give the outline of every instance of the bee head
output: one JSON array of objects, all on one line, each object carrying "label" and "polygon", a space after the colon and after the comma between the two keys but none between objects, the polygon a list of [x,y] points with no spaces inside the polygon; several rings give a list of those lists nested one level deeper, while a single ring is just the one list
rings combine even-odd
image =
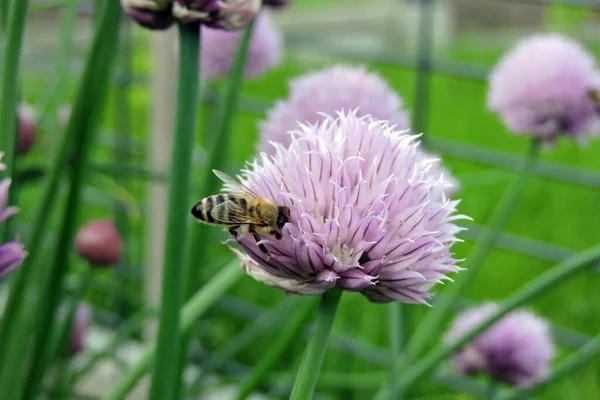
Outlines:
[{"label": "bee head", "polygon": [[279,206],[278,209],[277,225],[280,230],[282,229],[285,224],[289,221],[290,213],[289,207]]}]

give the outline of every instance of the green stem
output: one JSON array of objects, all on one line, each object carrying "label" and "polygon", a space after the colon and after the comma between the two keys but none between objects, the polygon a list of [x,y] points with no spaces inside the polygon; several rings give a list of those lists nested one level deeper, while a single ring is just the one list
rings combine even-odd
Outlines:
[{"label": "green stem", "polygon": [[163,264],[162,293],[156,353],[156,361],[153,373],[149,400],[165,400],[174,398],[179,382],[177,363],[180,345],[178,336],[180,320],[179,311],[184,300],[185,256],[187,240],[187,223],[190,209],[181,205],[190,199],[192,160],[197,120],[197,108],[199,97],[199,75],[200,27],[196,24],[185,24],[179,24],[180,48],[179,78],[177,100],[177,109],[172,149],[168,201],[167,228]]},{"label": "green stem", "polygon": [[309,341],[297,375],[293,390],[290,399],[293,400],[312,400],[314,392],[326,351],[328,341],[338,305],[342,292],[338,289],[330,289],[322,295],[318,310],[313,333]]},{"label": "green stem", "polygon": [[400,378],[400,385],[405,388],[412,384],[419,378],[431,370],[443,360],[455,352],[509,312],[561,284],[574,275],[586,269],[590,263],[600,259],[600,244],[572,257],[571,257],[540,276],[507,298],[492,315],[456,342],[452,344],[439,347],[419,361],[414,363]]},{"label": "green stem", "polygon": [[485,231],[481,240],[475,246],[466,259],[464,266],[466,270],[457,277],[455,282],[444,291],[440,293],[434,304],[434,308],[429,311],[412,336],[407,345],[406,354],[406,361],[409,365],[412,360],[417,359],[439,334],[441,324],[462,292],[471,284],[481,269],[488,254],[516,204],[519,197],[523,190],[537,158],[539,150],[539,144],[536,139],[532,139],[529,149],[513,179],[495,208],[489,224],[489,228]]},{"label": "green stem", "polygon": [[0,0],[0,33],[4,34],[9,17],[8,13],[9,11],[10,0]]},{"label": "green stem", "polygon": [[400,355],[403,337],[402,332],[402,321],[401,317],[402,309],[402,304],[398,302],[393,302],[388,305],[388,307],[390,334],[391,365],[389,374],[390,400],[401,400],[402,398],[401,388],[396,383],[400,376],[400,370],[396,360]]},{"label": "green stem", "polygon": [[[185,304],[180,313],[181,325],[180,334],[183,335],[190,331],[195,321],[214,304],[219,297],[245,275],[245,271],[239,265],[239,261],[237,260],[227,266],[216,276],[199,291]],[[150,369],[154,360],[155,353],[155,349],[151,348],[145,353],[137,364],[130,368],[125,376],[119,381],[114,389],[106,396],[104,400],[121,400],[126,398],[128,394],[134,387],[139,379],[145,375]]]},{"label": "green stem", "polygon": [[[38,307],[35,311],[37,315],[33,352],[34,362],[30,363],[27,383],[24,398],[35,398],[44,374],[49,353],[48,339],[52,328],[53,317],[60,300],[64,276],[68,268],[77,215],[79,210],[82,184],[100,112],[108,87],[105,82],[110,81],[111,68],[118,32],[119,4],[108,0],[105,7],[101,26],[97,29],[75,105],[72,117],[69,122],[65,136],[72,138],[72,143],[65,143],[65,148],[60,148],[59,155],[69,146],[73,151],[72,156],[71,185],[67,199],[64,217],[58,241],[59,245],[53,262],[40,290]],[[17,345],[13,347],[7,347],[11,353],[10,361],[17,365],[22,361],[29,333],[17,330],[14,334]],[[13,366],[10,373],[5,373],[0,381],[0,387],[6,388],[16,384],[16,389],[10,393],[18,394],[22,387],[15,378],[15,373],[20,370]],[[56,182],[50,182],[44,195],[55,195],[56,185],[60,177],[58,173],[63,165],[52,165],[52,178],[56,178]],[[35,227],[38,241],[42,234],[47,217],[41,216],[43,223]],[[20,269],[24,271],[27,266],[31,268],[34,251],[31,251],[29,263]],[[33,242],[36,237],[32,237],[32,249],[39,247],[40,243]],[[49,204],[53,199],[44,198]],[[42,209],[42,213],[48,213],[48,209]],[[16,356],[19,361],[13,360]]]},{"label": "green stem", "polygon": [[285,324],[285,331],[281,333],[278,339],[274,344],[270,345],[269,349],[266,354],[262,357],[259,363],[253,368],[251,376],[246,379],[241,385],[241,387],[236,397],[237,400],[242,400],[247,398],[257,387],[261,385],[275,364],[289,347],[292,342],[297,338],[305,320],[306,320],[314,308],[316,298],[312,298],[292,314],[289,319]]},{"label": "green stem", "polygon": [[591,339],[574,354],[564,360],[554,367],[549,375],[542,381],[538,383],[533,387],[525,391],[512,390],[504,393],[496,397],[497,400],[514,400],[525,394],[529,394],[537,392],[553,383],[562,379],[584,366],[591,361],[596,360],[600,355],[600,335]]},{"label": "green stem", "polygon": [[[6,172],[0,172],[0,177],[12,177],[15,170],[15,161],[16,157],[18,128],[17,121],[17,112],[19,72],[20,59],[28,4],[29,0],[11,1],[5,6],[2,17],[7,18],[6,23],[6,34],[1,55],[3,59],[0,78],[0,133],[0,151],[4,151],[3,163],[8,167]],[[11,218],[0,225],[0,241],[7,241],[10,230]],[[14,192],[9,190],[8,204],[12,204]]]},{"label": "green stem", "polygon": [[[254,20],[246,29],[242,37],[230,75],[225,90],[225,95],[219,109],[217,134],[213,141],[212,147],[207,160],[207,167],[201,189],[199,192],[201,196],[206,196],[216,192],[220,181],[212,172],[213,169],[221,170],[226,162],[235,111],[237,107],[243,79],[243,72],[247,53],[254,26]],[[199,275],[201,270],[198,266],[199,262],[206,257],[206,251],[211,227],[204,224],[193,224],[190,243],[195,244],[189,248],[188,261],[186,272],[186,286],[185,293],[186,299],[190,297],[196,289],[199,282]],[[179,374],[181,377],[187,360],[186,356],[187,350],[192,339],[190,335],[186,335],[183,339],[179,357]],[[206,245],[197,245],[204,242]]]}]

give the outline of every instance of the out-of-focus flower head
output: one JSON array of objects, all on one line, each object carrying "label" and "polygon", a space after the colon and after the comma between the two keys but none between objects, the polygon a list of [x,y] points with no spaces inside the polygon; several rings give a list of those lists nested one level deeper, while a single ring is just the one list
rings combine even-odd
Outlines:
[{"label": "out-of-focus flower head", "polygon": [[116,265],[121,260],[123,244],[122,239],[113,222],[107,219],[89,221],[80,229],[76,236],[74,244],[75,250],[78,255],[88,261],[92,266],[99,267],[107,267]]},{"label": "out-of-focus flower head", "polygon": [[198,21],[209,27],[225,30],[239,30],[247,26],[259,13],[261,6],[261,0],[175,0],[173,12],[176,18],[188,22]]},{"label": "out-of-focus flower head", "polygon": [[570,39],[557,34],[539,34],[524,39],[502,57],[492,72],[490,78],[487,102],[488,109],[499,114],[506,126],[515,134],[531,135],[548,144],[554,143],[560,134],[565,134],[581,143],[585,143],[588,137],[597,133],[600,128],[600,105],[594,99],[594,94],[600,90],[600,77],[594,57],[582,46]]},{"label": "out-of-focus flower head", "polygon": [[294,1],[292,0],[263,0],[263,5],[266,6],[270,7],[274,9],[277,9],[289,6]]},{"label": "out-of-focus flower head", "polygon": [[197,23],[225,30],[239,30],[248,25],[256,16],[260,10],[262,0],[121,0],[122,7],[129,16],[140,25],[149,29],[162,30],[168,28],[177,20],[187,23]]},{"label": "out-of-focus flower head", "polygon": [[36,116],[35,110],[29,105],[23,104],[18,107],[18,142],[17,146],[19,155],[24,155],[29,152],[36,140],[36,132],[37,130],[35,122]]},{"label": "out-of-focus flower head", "polygon": [[74,355],[82,351],[85,347],[85,339],[87,331],[91,325],[92,315],[92,311],[89,305],[85,303],[81,303],[77,305],[71,328],[70,345],[69,352]]},{"label": "out-of-focus flower head", "polygon": [[403,101],[380,75],[374,72],[370,72],[362,66],[354,67],[338,65],[292,79],[289,83],[289,95],[287,99],[278,101],[267,113],[267,120],[260,123],[261,138],[258,145],[259,150],[273,155],[276,149],[268,143],[272,141],[288,146],[291,141],[291,132],[297,128],[298,122],[311,124],[323,121],[327,115],[334,115],[338,110],[347,112],[358,108],[358,116],[369,115],[377,119],[388,121],[399,130],[409,129],[409,115],[403,108]]},{"label": "out-of-focus flower head", "polygon": [[[555,353],[555,348],[550,335],[548,323],[528,310],[516,310],[502,318],[453,355],[453,363],[458,370],[467,375],[474,375],[480,373],[486,373],[498,381],[525,388],[530,387],[544,378],[547,374]],[[487,303],[480,306],[472,308],[461,314],[454,322],[444,339],[445,343],[454,343],[493,314],[497,309],[497,303]]]},{"label": "out-of-focus flower head", "polygon": [[[0,277],[5,276],[18,267],[22,262],[26,256],[26,252],[24,250],[22,245],[18,239],[16,239],[5,243],[0,244]],[[9,178],[0,180],[0,224],[18,212],[18,207],[8,206],[9,189],[11,182]],[[0,171],[6,170],[6,166],[1,161],[4,153],[0,152]]]},{"label": "out-of-focus flower head", "polygon": [[156,30],[163,30],[168,28],[174,23],[175,19],[173,15],[173,0],[121,0],[122,7],[129,17],[140,25],[146,28]]},{"label": "out-of-focus flower head", "polygon": [[[257,18],[249,45],[244,71],[244,77],[249,78],[254,78],[263,74],[280,63],[282,57],[283,47],[282,35],[274,24],[268,12],[262,12]],[[210,81],[228,76],[232,68],[243,33],[242,31],[225,31],[203,27],[201,38],[201,76],[203,80]]]},{"label": "out-of-focus flower head", "polygon": [[320,294],[333,287],[360,292],[373,302],[400,301],[410,303],[426,303],[431,286],[450,278],[446,274],[460,270],[450,250],[461,230],[453,221],[468,217],[456,214],[457,201],[446,200],[443,193],[446,183],[439,177],[434,179],[429,170],[438,162],[421,156],[417,138],[369,116],[359,117],[355,111],[348,114],[340,113],[338,118],[326,117],[317,125],[301,125],[288,148],[276,142],[273,157],[264,153],[243,172],[242,183],[262,197],[274,200],[278,205],[290,208],[289,222],[283,226],[281,240],[264,234],[261,241],[268,251],[267,255],[261,251],[251,234],[238,235],[237,241],[247,254],[236,250],[246,271],[256,279],[290,293],[305,294]]}]

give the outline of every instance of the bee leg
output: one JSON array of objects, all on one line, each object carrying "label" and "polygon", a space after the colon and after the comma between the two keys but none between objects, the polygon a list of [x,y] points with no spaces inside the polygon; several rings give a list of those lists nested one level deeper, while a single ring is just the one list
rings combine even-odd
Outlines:
[{"label": "bee leg", "polygon": [[277,240],[280,240],[282,237],[281,233],[277,231],[273,230],[269,233],[272,235],[274,235]]},{"label": "bee leg", "polygon": [[237,229],[239,228],[239,225],[235,226],[232,226],[227,229],[229,233],[231,233],[235,239],[236,238],[237,238],[239,233],[238,233]]},{"label": "bee leg", "polygon": [[[267,255],[267,260],[269,260],[273,257],[272,256],[271,252],[264,246],[265,245],[261,243],[257,245],[261,251]],[[261,239],[257,232],[253,229],[251,227],[250,231],[255,239],[257,243],[260,242]]]}]

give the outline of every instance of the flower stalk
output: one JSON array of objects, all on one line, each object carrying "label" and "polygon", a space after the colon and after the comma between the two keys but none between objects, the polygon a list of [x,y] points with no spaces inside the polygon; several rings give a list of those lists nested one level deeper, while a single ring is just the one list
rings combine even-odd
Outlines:
[{"label": "flower stalk", "polygon": [[406,363],[419,357],[427,346],[439,332],[439,328],[452,306],[463,292],[475,278],[481,269],[485,260],[516,204],[519,197],[523,190],[537,159],[540,145],[537,140],[532,139],[527,152],[511,183],[504,193],[493,212],[489,226],[481,239],[467,257],[463,267],[467,269],[456,280],[450,287],[439,295],[433,309],[429,311],[427,315],[413,334],[407,345],[406,354]]},{"label": "flower stalk", "polygon": [[158,336],[156,346],[156,361],[153,373],[149,400],[173,399],[179,384],[176,365],[179,346],[178,334],[180,327],[179,311],[184,300],[185,254],[188,237],[187,233],[188,208],[180,205],[191,197],[191,176],[193,152],[197,122],[197,109],[199,98],[199,75],[200,28],[198,24],[179,24],[180,48],[179,78],[177,100],[177,109],[172,149],[168,201],[168,210],[165,249],[163,263],[163,279]]},{"label": "flower stalk", "polygon": [[327,343],[330,335],[341,294],[341,290],[335,288],[327,291],[322,295],[318,310],[313,332],[310,338],[298,372],[290,400],[308,400],[312,399],[327,347]]},{"label": "flower stalk", "polygon": [[391,365],[389,373],[390,400],[401,400],[403,397],[401,388],[395,384],[400,375],[400,369],[396,359],[401,357],[401,349],[403,338],[402,311],[403,305],[397,302],[393,302],[387,305],[389,322],[390,334]]}]

